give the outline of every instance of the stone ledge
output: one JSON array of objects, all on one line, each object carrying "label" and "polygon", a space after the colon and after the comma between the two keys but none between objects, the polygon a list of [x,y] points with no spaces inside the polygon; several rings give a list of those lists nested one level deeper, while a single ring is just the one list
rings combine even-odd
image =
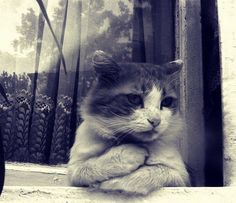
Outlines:
[{"label": "stone ledge", "polygon": [[198,202],[217,203],[230,203],[235,202],[234,197],[236,193],[236,187],[226,187],[208,188],[204,187],[188,188],[164,188],[158,191],[157,191],[146,197],[128,197],[120,195],[105,194],[98,192],[94,192],[84,188],[66,187],[45,187],[27,186],[23,187],[19,186],[6,186],[0,199],[0,202],[54,202],[58,203],[61,202],[65,202],[96,203],[122,203],[126,202],[135,203],[139,202],[152,203],[188,203],[193,202],[200,203]]},{"label": "stone ledge", "polygon": [[51,186],[55,187],[64,186],[64,187],[68,186],[68,183],[66,175],[67,172],[66,165],[49,166],[45,165],[36,164],[24,163],[8,163],[10,162],[6,163],[5,185],[6,186]]},{"label": "stone ledge", "polygon": [[6,170],[19,171],[30,172],[34,172],[50,174],[57,174],[66,175],[67,171],[66,168],[66,164],[58,165],[46,165],[30,163],[26,163],[12,162],[6,162]]}]

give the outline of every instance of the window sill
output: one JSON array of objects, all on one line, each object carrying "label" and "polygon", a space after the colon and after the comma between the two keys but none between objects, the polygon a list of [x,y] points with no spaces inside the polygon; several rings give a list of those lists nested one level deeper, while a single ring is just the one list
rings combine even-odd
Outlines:
[{"label": "window sill", "polygon": [[8,162],[6,165],[5,186],[53,186],[55,187],[68,186],[66,175],[66,165],[62,165],[52,166],[35,164],[25,163],[17,163]]},{"label": "window sill", "polygon": [[5,186],[0,201],[7,202],[58,202],[78,202],[82,203],[84,202],[88,203],[92,202],[103,203],[110,203],[114,202],[118,203],[129,202],[146,202],[150,203],[154,202],[167,203],[173,202],[177,203],[202,202],[214,203],[231,202],[236,192],[236,187],[226,187],[208,188],[204,187],[164,188],[151,194],[147,197],[136,197],[130,198],[119,195],[113,195],[96,192],[92,192],[85,188],[68,187],[66,176],[66,165],[56,166],[50,166],[25,163],[6,163],[6,177]]},{"label": "window sill", "polygon": [[6,186],[2,195],[1,199],[4,202],[44,202],[42,201],[49,202],[80,202],[80,203],[84,202],[88,203],[92,202],[103,203],[112,203],[110,202],[122,203],[126,201],[133,203],[138,202],[153,202],[168,203],[173,202],[177,203],[202,202],[223,203],[232,202],[232,199],[236,191],[236,187],[206,188],[202,187],[190,188],[164,188],[158,191],[157,191],[146,197],[126,197],[119,195],[115,195],[93,192],[83,188],[67,187],[58,187],[18,186]]}]

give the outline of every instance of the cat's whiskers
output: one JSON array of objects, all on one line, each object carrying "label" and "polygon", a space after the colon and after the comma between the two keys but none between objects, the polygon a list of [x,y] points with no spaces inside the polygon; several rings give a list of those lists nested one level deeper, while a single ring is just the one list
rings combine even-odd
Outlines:
[{"label": "cat's whiskers", "polygon": [[117,117],[125,120],[130,120],[129,117],[122,116],[117,114],[113,112],[110,114],[112,114]]},{"label": "cat's whiskers", "polygon": [[[97,117],[96,118],[92,117],[92,118],[100,127],[96,130],[100,133],[104,135],[110,136],[121,133],[123,134],[129,132],[133,131],[132,130],[126,121],[124,121],[117,119],[117,120],[105,118]],[[120,139],[118,138],[112,137],[116,139],[114,140]]]},{"label": "cat's whiskers", "polygon": [[132,126],[132,127],[135,131],[139,132],[143,130],[148,128],[148,126],[144,123],[134,123]]},{"label": "cat's whiskers", "polygon": [[104,118],[98,118],[96,121],[100,123],[102,125],[108,128],[120,128],[124,126],[127,122],[128,121],[125,121],[118,119],[117,120]]},{"label": "cat's whiskers", "polygon": [[124,127],[117,128],[114,130],[113,131],[114,134],[123,133],[130,132],[128,131],[133,130],[127,126],[122,126]]}]

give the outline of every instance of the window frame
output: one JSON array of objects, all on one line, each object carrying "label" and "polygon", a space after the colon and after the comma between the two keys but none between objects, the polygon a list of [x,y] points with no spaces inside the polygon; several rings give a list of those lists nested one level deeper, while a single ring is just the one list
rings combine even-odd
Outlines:
[{"label": "window frame", "polygon": [[[202,63],[202,57],[201,24],[201,18],[200,14],[201,8],[201,2],[193,0],[176,0],[175,27],[175,31],[176,47],[175,58],[181,58],[184,62],[184,66],[180,78],[181,84],[180,88],[181,110],[184,116],[187,120],[187,134],[183,136],[180,143],[184,159],[189,166],[194,169],[193,174],[197,186],[201,186],[204,185],[204,172],[205,150],[204,151],[205,144],[203,109],[203,96]],[[80,51],[77,50],[75,54],[76,54]],[[76,64],[75,60],[72,64]]]},{"label": "window frame", "polygon": [[203,92],[202,47],[201,20],[200,11],[201,13],[201,1],[189,0],[178,0],[176,3],[176,58],[179,58],[183,60],[183,66],[180,78],[180,108],[186,122],[186,134],[182,136],[181,144],[180,143],[184,159],[187,164],[193,171],[193,178],[196,186],[203,186],[204,184],[205,141],[204,119],[203,114]]}]

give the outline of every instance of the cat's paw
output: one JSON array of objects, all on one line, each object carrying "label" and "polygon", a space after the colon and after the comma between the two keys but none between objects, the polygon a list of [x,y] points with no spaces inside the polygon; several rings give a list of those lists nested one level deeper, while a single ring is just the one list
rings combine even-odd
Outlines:
[{"label": "cat's paw", "polygon": [[119,145],[120,155],[120,157],[122,162],[131,173],[134,169],[135,170],[140,166],[144,164],[147,157],[148,157],[148,153],[146,149],[141,147],[136,146],[136,145],[129,144]]},{"label": "cat's paw", "polygon": [[125,178],[115,178],[110,180],[102,182],[99,187],[100,190],[104,192],[108,192],[121,193],[127,195],[134,196],[145,196],[151,192],[150,188],[146,187],[141,187],[143,186],[138,187],[134,187],[136,186],[130,184],[127,182],[126,182]]}]

